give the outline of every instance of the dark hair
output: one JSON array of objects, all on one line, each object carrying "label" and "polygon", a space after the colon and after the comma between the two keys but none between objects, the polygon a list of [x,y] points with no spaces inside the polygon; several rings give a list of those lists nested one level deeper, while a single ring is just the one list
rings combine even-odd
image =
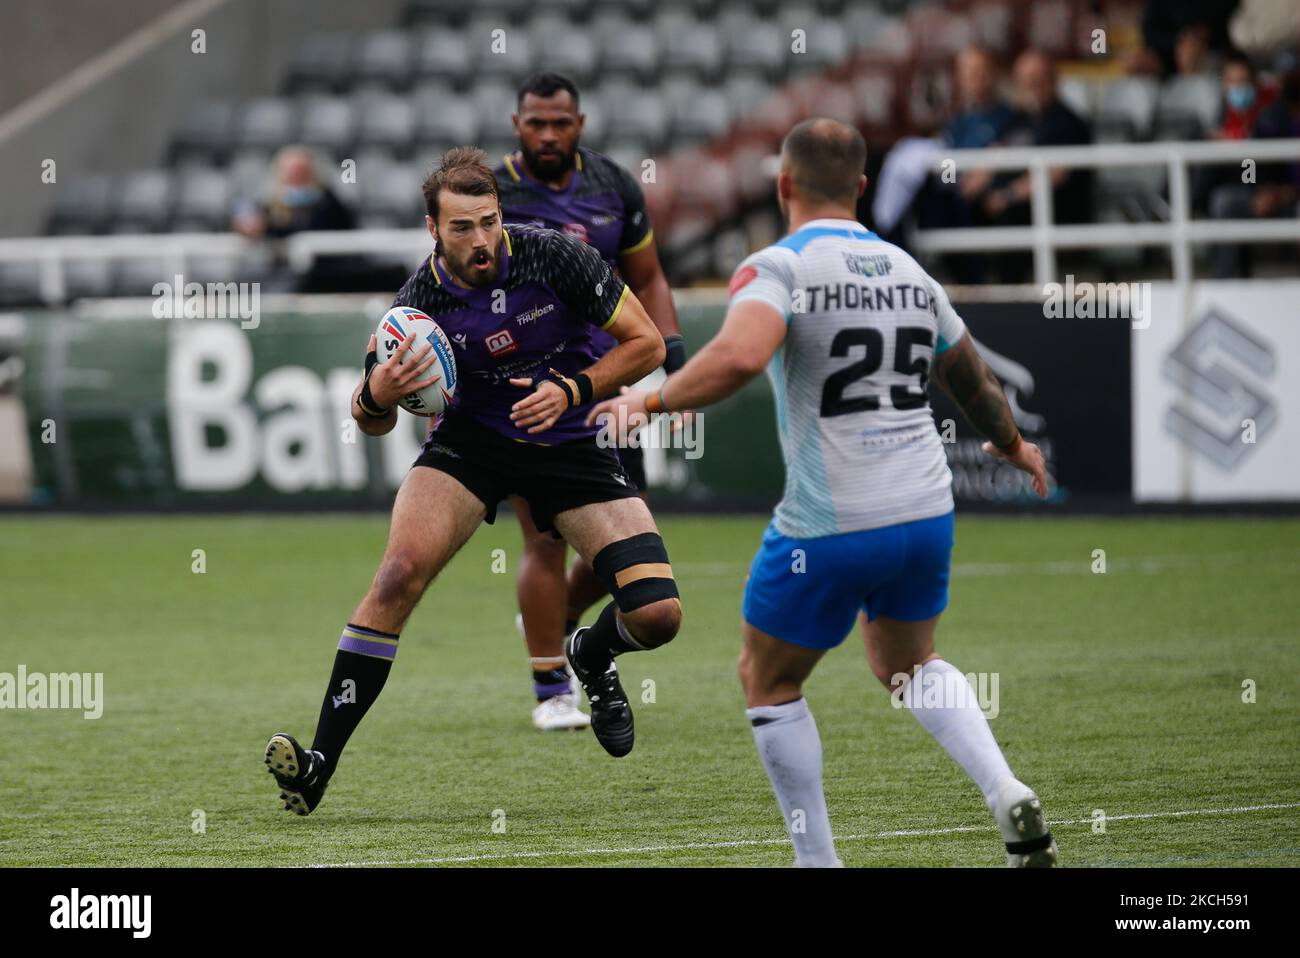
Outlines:
[{"label": "dark hair", "polygon": [[491,195],[495,197],[499,196],[496,178],[486,161],[486,153],[477,147],[463,146],[448,150],[444,155],[439,166],[425,178],[422,188],[428,214],[436,224],[438,220],[439,204],[439,192],[444,189],[460,194],[478,196]]},{"label": "dark hair", "polygon": [[552,72],[539,72],[531,75],[520,86],[517,93],[517,108],[521,108],[525,96],[531,94],[541,97],[549,97],[562,90],[566,91],[571,95],[575,109],[578,107],[579,95],[576,85],[568,78],[560,74]]},{"label": "dark hair", "polygon": [[1257,73],[1256,68],[1254,63],[1248,55],[1240,49],[1234,47],[1228,49],[1223,56],[1222,67],[1225,68],[1231,64],[1235,64],[1244,66],[1253,81],[1256,77]]},{"label": "dark hair", "polygon": [[866,144],[860,132],[853,126],[829,118],[812,118],[800,122],[787,134],[782,146],[782,153],[788,164],[792,178],[801,195],[811,199],[856,205],[859,178],[866,170]]}]

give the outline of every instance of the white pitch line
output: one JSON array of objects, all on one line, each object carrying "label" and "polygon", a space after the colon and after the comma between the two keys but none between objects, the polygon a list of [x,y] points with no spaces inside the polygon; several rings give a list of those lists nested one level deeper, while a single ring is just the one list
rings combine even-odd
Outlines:
[{"label": "white pitch line", "polygon": [[[738,840],[718,842],[697,842],[665,845],[613,848],[594,848],[575,850],[529,851],[384,861],[321,863],[302,867],[319,868],[372,867],[471,863],[475,862],[521,860],[540,858],[619,854],[635,855],[661,852],[780,845],[789,845],[789,838]],[[1105,816],[1107,822],[1181,817],[1197,815],[1238,814],[1264,810],[1300,809],[1300,803],[1282,803],[1214,809],[1200,809]],[[898,830],[834,837],[837,842],[899,837],[927,837],[970,832],[995,831],[996,825],[972,825],[932,829]],[[1048,822],[1054,828],[1093,824],[1092,817],[1068,821]]]}]

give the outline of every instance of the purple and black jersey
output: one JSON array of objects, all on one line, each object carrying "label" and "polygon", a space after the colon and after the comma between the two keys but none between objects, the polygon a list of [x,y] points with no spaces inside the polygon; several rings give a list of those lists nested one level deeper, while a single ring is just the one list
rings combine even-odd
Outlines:
[{"label": "purple and black jersey", "polygon": [[[524,224],[549,228],[581,240],[594,247],[612,269],[616,269],[619,257],[645,248],[654,239],[641,188],[632,175],[603,154],[579,147],[572,178],[564,190],[555,190],[532,178],[515,155],[507,155],[495,169],[504,221],[508,224]],[[595,342],[602,353],[612,347],[615,340],[606,333],[596,333]]]},{"label": "purple and black jersey", "polygon": [[570,408],[547,432],[530,435],[509,421],[511,407],[529,392],[508,382],[511,378],[534,377],[551,368],[569,378],[591,366],[608,348],[595,342],[592,335],[614,324],[628,294],[627,287],[593,247],[552,230],[516,225],[504,230],[500,275],[491,288],[469,289],[456,284],[432,255],[424,261],[400,289],[392,305],[416,308],[437,322],[452,342],[460,380],[451,410],[512,439],[548,444],[592,437],[598,430],[585,425],[586,407]]}]

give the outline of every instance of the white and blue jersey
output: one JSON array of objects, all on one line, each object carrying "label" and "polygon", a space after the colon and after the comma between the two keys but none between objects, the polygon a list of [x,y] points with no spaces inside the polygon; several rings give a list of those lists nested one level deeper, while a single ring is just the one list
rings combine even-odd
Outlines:
[{"label": "white and blue jersey", "polygon": [[[965,326],[940,286],[906,253],[849,219],[818,219],[743,261],[732,278],[730,304],[756,299],[773,307],[789,324],[785,340],[768,365],[786,474],[785,489],[746,588],[745,618],[761,630],[799,644],[827,647],[841,642],[858,609],[911,620],[933,617],[945,606],[953,511],[950,469],[931,415],[926,386],[934,357],[965,336]],[[810,615],[808,601],[837,606],[833,615]],[[798,570],[798,548],[805,562],[819,555],[824,568]],[[833,636],[822,631],[844,621],[844,628]],[[882,547],[899,554],[881,556]]]}]

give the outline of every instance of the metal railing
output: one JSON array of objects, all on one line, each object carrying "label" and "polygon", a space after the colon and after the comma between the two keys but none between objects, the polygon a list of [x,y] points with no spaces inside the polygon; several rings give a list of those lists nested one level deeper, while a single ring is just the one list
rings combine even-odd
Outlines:
[{"label": "metal railing", "polygon": [[[1268,242],[1300,240],[1300,219],[1191,220],[1187,167],[1192,164],[1291,161],[1300,162],[1300,139],[1206,142],[1177,142],[957,150],[937,155],[933,167],[940,172],[945,161],[955,161],[955,170],[1027,170],[1031,179],[1031,226],[985,227],[916,231],[914,249],[929,253],[1032,249],[1035,282],[1041,286],[1056,280],[1056,250],[1121,246],[1168,246],[1172,250],[1174,279],[1192,280],[1191,244],[1209,242]],[[66,301],[65,266],[69,260],[162,259],[165,278],[186,273],[190,258],[262,256],[269,248],[279,253],[293,270],[305,271],[319,255],[366,254],[409,256],[413,264],[432,247],[426,230],[412,229],[302,232],[278,241],[249,240],[235,233],[189,233],[39,237],[0,239],[0,262],[39,262],[41,298],[52,304]],[[1052,218],[1052,192],[1049,175],[1051,168],[1092,168],[1165,165],[1169,175],[1170,219],[1164,223],[1054,224]]]},{"label": "metal railing", "polygon": [[[1118,246],[1167,246],[1171,248],[1174,280],[1184,282],[1193,279],[1191,248],[1193,243],[1214,242],[1244,243],[1300,240],[1300,219],[1194,220],[1190,217],[1188,166],[1193,164],[1289,161],[1300,162],[1300,139],[1176,142],[953,150],[937,154],[933,164],[934,172],[942,172],[947,161],[954,161],[957,173],[973,170],[1026,170],[1030,175],[1031,226],[918,230],[912,235],[915,250],[933,253],[1032,249],[1035,281],[1040,287],[1056,280],[1056,250]],[[1049,171],[1054,168],[1099,168],[1164,165],[1168,172],[1170,220],[1159,223],[1054,224]]]}]

